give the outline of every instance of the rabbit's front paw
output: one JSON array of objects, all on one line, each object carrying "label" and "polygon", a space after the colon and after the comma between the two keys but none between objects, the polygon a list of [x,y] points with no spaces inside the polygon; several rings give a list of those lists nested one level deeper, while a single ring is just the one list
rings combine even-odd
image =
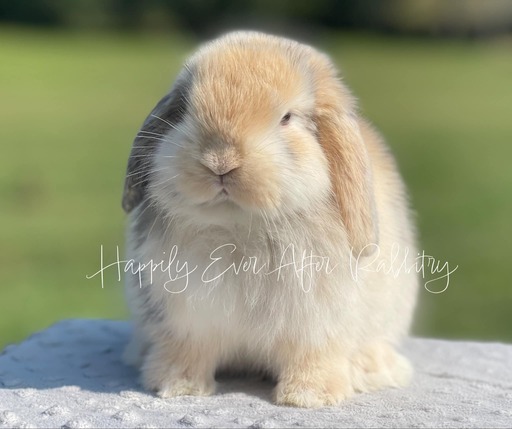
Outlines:
[{"label": "rabbit's front paw", "polygon": [[305,380],[300,375],[294,380],[289,380],[286,382],[280,382],[276,388],[275,395],[275,402],[279,405],[283,405],[310,408],[316,408],[326,406],[332,406],[337,404],[351,396],[353,392],[351,386],[340,381],[311,381]]},{"label": "rabbit's front paw", "polygon": [[151,390],[156,390],[157,395],[162,398],[170,398],[172,397],[189,395],[194,396],[207,396],[212,394],[215,390],[214,382],[195,380],[184,378],[169,379],[163,381],[158,388]]},{"label": "rabbit's front paw", "polygon": [[183,356],[178,353],[163,349],[153,349],[147,355],[141,370],[142,382],[143,386],[148,390],[156,392],[158,396],[164,398],[187,395],[200,396],[207,396],[215,392],[214,366],[209,366],[210,361],[198,355],[193,360],[191,355]]},{"label": "rabbit's front paw", "polygon": [[295,356],[282,368],[274,394],[276,404],[311,408],[336,405],[354,394],[350,377],[349,362],[338,350],[327,348],[319,351],[302,353],[300,357]]}]

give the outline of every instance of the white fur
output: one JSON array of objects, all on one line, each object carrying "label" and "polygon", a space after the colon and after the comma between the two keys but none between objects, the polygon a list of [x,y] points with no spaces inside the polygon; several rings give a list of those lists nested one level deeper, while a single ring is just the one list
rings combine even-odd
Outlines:
[{"label": "white fur", "polygon": [[[376,211],[379,218],[379,253],[364,257],[354,253],[346,231],[330,202],[331,180],[327,158],[317,143],[309,119],[301,114],[313,108],[314,100],[307,87],[290,105],[298,111],[286,132],[277,127],[261,127],[244,142],[249,153],[261,153],[259,176],[250,180],[264,180],[266,170],[276,172],[269,191],[274,202],[261,208],[249,201],[217,195],[217,177],[205,178],[204,189],[191,188],[185,168],[203,153],[199,143],[205,136],[192,107],[182,122],[166,130],[165,139],[173,143],[160,142],[152,157],[153,173],[148,190],[150,200],[159,215],[144,229],[146,236],[141,239],[135,225],[149,208],[140,205],[129,214],[127,257],[143,263],[164,261],[175,245],[180,263],[188,262],[188,270],[197,267],[187,280],[169,281],[168,273],[155,270],[151,284],[141,286],[148,301],[141,300],[137,275],[127,279],[127,295],[136,326],[136,334],[126,353],[127,362],[141,366],[144,385],[164,396],[188,394],[208,394],[214,391],[214,373],[217,368],[250,368],[267,370],[277,378],[276,402],[300,406],[319,406],[337,403],[357,391],[370,391],[388,386],[399,387],[407,383],[411,370],[406,360],[393,350],[408,330],[416,300],[417,274],[403,269],[393,274],[373,271],[353,272],[357,260],[361,266],[377,258],[388,267],[393,265],[393,251],[397,245],[401,259],[409,249],[408,268],[416,255],[413,228],[409,219],[403,186],[392,160],[380,140],[367,129],[368,151],[371,162]],[[198,64],[213,50],[253,34],[236,33],[209,45],[193,57],[189,64]],[[304,252],[323,258],[324,266],[310,278],[299,275]],[[287,148],[288,133],[301,136],[307,155],[296,160]],[[163,318],[148,320],[148,303],[163,310]],[[242,260],[247,271],[233,272]]]}]

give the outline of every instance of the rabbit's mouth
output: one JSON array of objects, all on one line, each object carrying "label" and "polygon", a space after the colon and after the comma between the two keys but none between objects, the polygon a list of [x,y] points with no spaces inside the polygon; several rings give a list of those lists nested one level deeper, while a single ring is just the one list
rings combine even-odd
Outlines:
[{"label": "rabbit's mouth", "polygon": [[211,204],[222,204],[227,202],[232,203],[234,203],[227,191],[223,190],[221,190],[213,199],[211,202],[213,203]]},{"label": "rabbit's mouth", "polygon": [[239,208],[241,208],[232,197],[231,193],[225,188],[221,188],[210,200],[200,203],[199,205],[201,208],[216,207],[227,205]]}]

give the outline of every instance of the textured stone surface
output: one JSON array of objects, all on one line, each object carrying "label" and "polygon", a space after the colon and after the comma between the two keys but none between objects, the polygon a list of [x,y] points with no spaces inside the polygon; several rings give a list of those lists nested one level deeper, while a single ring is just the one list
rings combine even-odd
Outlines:
[{"label": "textured stone surface", "polygon": [[186,397],[163,400],[143,391],[138,383],[136,371],[123,365],[120,356],[129,334],[130,326],[124,322],[96,320],[71,320],[61,322],[17,345],[8,346],[0,356],[0,427],[54,427],[77,428],[100,427],[248,427],[252,428],[299,427],[512,427],[512,345],[415,339],[407,340],[404,351],[412,360],[416,368],[416,375],[410,387],[403,390],[390,390],[373,394],[359,395],[337,407],[308,410],[274,406],[270,401],[272,384],[254,379],[219,379],[217,394],[208,398]]}]

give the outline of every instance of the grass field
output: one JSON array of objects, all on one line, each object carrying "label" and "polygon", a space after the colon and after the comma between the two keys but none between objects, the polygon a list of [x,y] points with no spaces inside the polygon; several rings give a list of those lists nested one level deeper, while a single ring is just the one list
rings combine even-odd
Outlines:
[{"label": "grass field", "polygon": [[[115,258],[116,245],[123,246],[124,217],[120,203],[126,161],[132,140],[144,117],[167,89],[186,55],[196,46],[193,40],[171,36],[97,35],[37,32],[14,29],[0,29],[0,140],[3,154],[0,158],[0,254],[2,279],[0,301],[0,348],[64,317],[126,317],[122,287],[113,272],[106,277],[103,290],[98,277],[87,281],[86,276],[99,270],[100,245],[104,246],[106,260]],[[363,112],[381,129],[396,154],[409,187],[417,216],[423,250],[437,259],[458,267],[445,293],[433,294],[423,289],[415,333],[424,336],[512,341],[512,284],[507,274],[512,206],[512,80],[512,41],[455,42],[402,39],[350,34],[330,34],[318,43],[337,60],[347,81],[361,101]]]}]

